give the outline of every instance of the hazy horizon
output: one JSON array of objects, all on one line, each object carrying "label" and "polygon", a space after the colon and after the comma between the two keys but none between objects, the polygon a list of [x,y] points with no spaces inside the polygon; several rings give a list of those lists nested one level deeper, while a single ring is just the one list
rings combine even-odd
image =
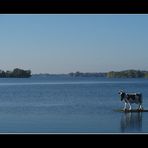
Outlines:
[{"label": "hazy horizon", "polygon": [[5,70],[12,70],[15,68],[30,69],[33,74],[45,73],[56,74],[64,74],[77,71],[84,72],[99,72],[118,71],[130,69],[141,70],[148,70],[147,66],[148,52],[147,48],[148,46],[148,15],[100,15],[102,14],[94,15],[69,15],[53,14],[44,15],[38,14],[34,15],[30,14],[26,15],[0,14],[0,33],[1,31],[0,40],[0,69]]}]

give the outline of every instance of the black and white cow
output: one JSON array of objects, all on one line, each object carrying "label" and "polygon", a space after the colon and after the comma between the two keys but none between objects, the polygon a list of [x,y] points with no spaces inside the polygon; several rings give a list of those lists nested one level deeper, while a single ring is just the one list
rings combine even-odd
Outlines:
[{"label": "black and white cow", "polygon": [[123,91],[119,91],[119,95],[121,96],[121,101],[125,100],[124,101],[125,105],[123,110],[126,110],[127,108],[127,103],[129,106],[129,110],[131,110],[131,104],[133,103],[138,104],[138,110],[143,110],[142,105],[142,94],[140,93],[126,93]]}]

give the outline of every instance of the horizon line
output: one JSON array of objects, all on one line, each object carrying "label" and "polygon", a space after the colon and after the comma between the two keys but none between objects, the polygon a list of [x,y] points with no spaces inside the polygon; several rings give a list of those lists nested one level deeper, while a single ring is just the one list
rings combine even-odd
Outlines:
[{"label": "horizon line", "polygon": [[102,73],[115,72],[119,72],[131,70],[140,71],[144,71],[148,72],[148,70],[132,69],[125,69],[123,70],[111,70],[103,72],[99,71],[101,72],[92,72],[86,71],[88,72],[79,71],[79,70],[74,72],[62,73],[55,73],[43,72],[35,73],[31,73],[34,75],[39,74],[43,74],[56,75],[64,75],[72,73],[80,72],[81,73]]}]

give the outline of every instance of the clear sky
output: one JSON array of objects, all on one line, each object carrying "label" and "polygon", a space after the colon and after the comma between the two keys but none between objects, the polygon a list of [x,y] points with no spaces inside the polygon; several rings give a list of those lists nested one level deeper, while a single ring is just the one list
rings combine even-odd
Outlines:
[{"label": "clear sky", "polygon": [[131,69],[148,70],[148,15],[84,15],[46,15],[30,15],[9,15],[0,14],[0,69],[5,70],[13,70],[14,68],[31,69],[33,73],[66,73],[79,71],[84,72],[106,72],[112,70],[116,71],[121,70]]}]

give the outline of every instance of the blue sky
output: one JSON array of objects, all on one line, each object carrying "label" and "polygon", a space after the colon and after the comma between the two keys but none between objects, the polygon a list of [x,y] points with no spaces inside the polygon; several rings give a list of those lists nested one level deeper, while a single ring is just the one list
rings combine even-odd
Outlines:
[{"label": "blue sky", "polygon": [[0,14],[0,69],[7,70],[11,70],[17,67],[24,69],[31,69],[33,73],[66,73],[78,71],[85,72],[106,72],[112,70],[118,71],[119,70],[133,69],[148,70],[147,62],[148,58],[148,15],[85,15],[54,15],[48,14],[50,15],[16,15]]}]

